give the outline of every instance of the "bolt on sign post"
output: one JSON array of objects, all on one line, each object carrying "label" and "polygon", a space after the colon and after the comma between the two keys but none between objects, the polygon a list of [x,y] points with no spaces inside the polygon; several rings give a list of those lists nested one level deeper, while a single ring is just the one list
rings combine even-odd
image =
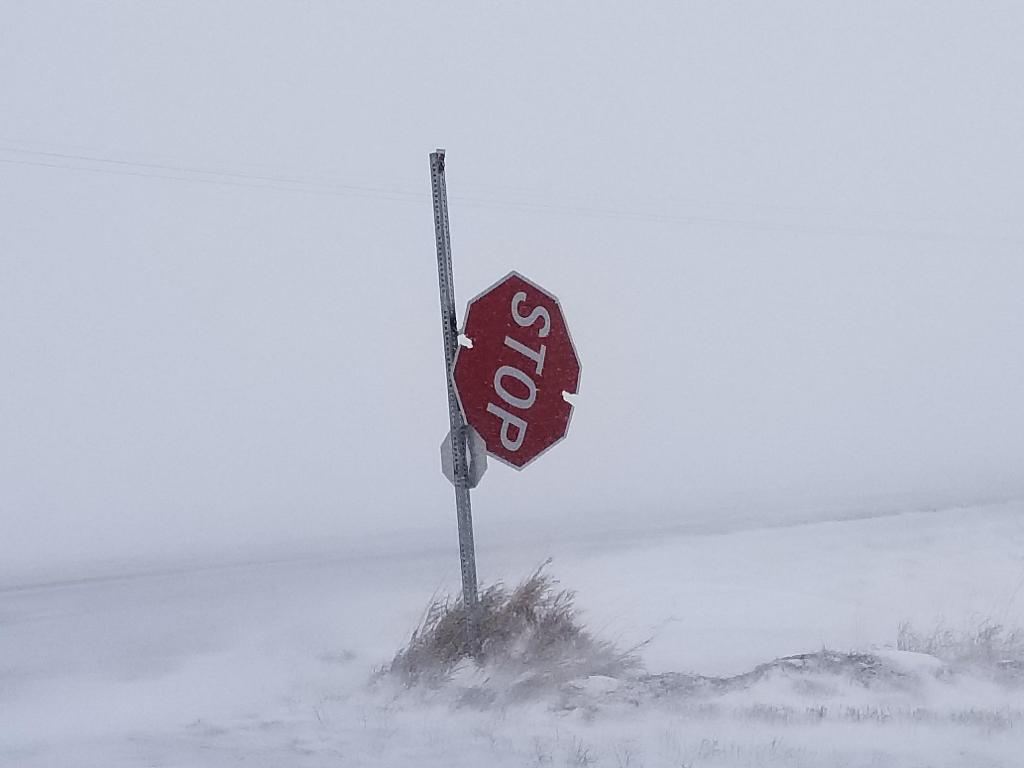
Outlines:
[{"label": "bolt on sign post", "polygon": [[582,369],[560,305],[555,296],[516,272],[511,272],[468,303],[463,332],[467,343],[460,344],[456,318],[445,178],[445,152],[441,148],[430,155],[432,189],[450,426],[450,430],[441,447],[442,471],[455,487],[462,572],[463,598],[469,612],[470,642],[477,644],[478,595],[469,489],[477,486],[486,468],[487,453],[520,471],[566,436],[573,408],[568,396],[577,393]]}]

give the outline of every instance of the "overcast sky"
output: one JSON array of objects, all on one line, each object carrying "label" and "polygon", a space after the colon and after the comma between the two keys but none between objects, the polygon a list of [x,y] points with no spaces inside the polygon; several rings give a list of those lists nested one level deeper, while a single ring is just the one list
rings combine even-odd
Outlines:
[{"label": "overcast sky", "polygon": [[290,542],[362,542],[381,532],[415,529],[455,541],[451,488],[439,473],[438,449],[447,421],[428,173],[428,152],[445,146],[458,305],[513,268],[559,295],[584,366],[570,437],[520,474],[494,464],[473,498],[482,542],[500,530],[624,523],[637,527],[754,515],[770,521],[794,509],[960,502],[1024,494],[1024,141],[1024,8],[1018,3],[666,3],[0,2],[0,560],[7,568],[192,552],[243,552]]}]

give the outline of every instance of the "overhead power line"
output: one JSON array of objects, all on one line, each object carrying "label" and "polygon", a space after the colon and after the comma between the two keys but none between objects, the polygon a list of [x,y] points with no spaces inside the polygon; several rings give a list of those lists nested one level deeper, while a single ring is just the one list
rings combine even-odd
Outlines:
[{"label": "overhead power line", "polygon": [[[234,169],[205,168],[195,164],[178,164],[128,160],[94,154],[25,149],[0,144],[0,151],[20,157],[0,157],[0,163],[23,166],[201,184],[328,196],[353,197],[398,202],[421,203],[430,199],[428,192],[393,186],[371,186],[333,179],[306,177],[301,175],[256,173]],[[976,241],[1020,242],[1022,238],[964,232],[927,230],[885,226],[864,226],[737,216],[671,213],[572,204],[532,199],[528,201],[475,195],[450,195],[450,199],[474,207],[590,218],[675,225],[700,225],[749,230],[942,241]],[[776,214],[783,212],[822,215],[829,212],[786,206],[769,206]],[[700,205],[724,205],[706,201]]]},{"label": "overhead power line", "polygon": [[[193,166],[133,161],[89,155],[22,149],[0,145],[0,151],[43,159],[32,160],[0,157],[0,162],[16,164],[88,172],[220,185],[307,192],[326,194],[384,197],[406,197],[419,200],[425,198],[424,194],[378,187],[340,183],[300,177],[250,173],[234,170],[220,170]],[[91,166],[59,161],[72,161],[98,164]]]}]

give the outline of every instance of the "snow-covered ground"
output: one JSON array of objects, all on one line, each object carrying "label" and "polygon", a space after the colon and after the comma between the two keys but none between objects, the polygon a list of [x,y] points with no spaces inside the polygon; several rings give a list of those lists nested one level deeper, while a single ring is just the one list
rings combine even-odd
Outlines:
[{"label": "snow-covered ground", "polygon": [[908,622],[924,633],[939,627],[968,631],[986,622],[1024,627],[1024,503],[728,532],[601,537],[571,542],[480,545],[481,578],[517,581],[550,554],[553,574],[576,595],[590,630],[625,647],[651,640],[640,651],[648,673],[693,672],[711,676],[737,676],[779,656],[828,650],[873,652],[883,671],[869,680],[851,672],[781,666],[751,679],[748,685],[652,694],[654,683],[590,678],[518,703],[484,707],[462,705],[447,691],[404,691],[390,684],[369,685],[372,673],[402,645],[435,591],[457,589],[457,555],[408,543],[397,555],[369,552],[159,570],[42,585],[8,582],[0,591],[0,766],[527,766],[1024,766],[1024,684],[986,670],[950,667],[928,655],[894,651],[899,625]]}]

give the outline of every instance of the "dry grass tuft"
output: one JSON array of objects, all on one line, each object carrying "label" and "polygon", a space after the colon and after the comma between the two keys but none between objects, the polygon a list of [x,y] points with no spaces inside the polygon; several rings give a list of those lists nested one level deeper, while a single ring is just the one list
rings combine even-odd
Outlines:
[{"label": "dry grass tuft", "polygon": [[480,644],[474,648],[468,630],[469,614],[463,601],[446,597],[432,602],[407,644],[382,671],[382,675],[392,676],[407,686],[425,685],[436,687],[449,681],[460,665],[470,664],[487,671],[489,679],[501,679],[520,692],[591,675],[618,676],[636,668],[640,662],[632,651],[622,652],[612,644],[595,638],[581,624],[574,605],[574,592],[557,588],[557,582],[545,571],[547,562],[511,591],[499,582],[481,591],[478,618]]},{"label": "dry grass tuft", "polygon": [[1017,629],[1009,630],[998,624],[985,620],[974,626],[961,632],[940,626],[929,634],[919,634],[907,623],[899,625],[896,649],[929,654],[943,661],[951,671],[970,669],[976,672],[981,671],[1000,682],[1013,685],[1024,684],[1024,631]]}]

